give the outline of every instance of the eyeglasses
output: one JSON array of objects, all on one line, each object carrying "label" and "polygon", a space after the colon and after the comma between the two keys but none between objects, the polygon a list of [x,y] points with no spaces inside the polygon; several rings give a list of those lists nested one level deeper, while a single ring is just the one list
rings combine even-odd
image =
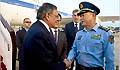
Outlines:
[{"label": "eyeglasses", "polygon": [[31,23],[31,21],[27,21],[24,23]]}]

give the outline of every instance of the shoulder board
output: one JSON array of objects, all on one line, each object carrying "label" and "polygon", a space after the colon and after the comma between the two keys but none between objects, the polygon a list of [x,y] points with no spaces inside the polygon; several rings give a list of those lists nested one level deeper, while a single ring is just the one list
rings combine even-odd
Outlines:
[{"label": "shoulder board", "polygon": [[107,32],[110,30],[109,28],[101,26],[99,26],[99,28]]}]

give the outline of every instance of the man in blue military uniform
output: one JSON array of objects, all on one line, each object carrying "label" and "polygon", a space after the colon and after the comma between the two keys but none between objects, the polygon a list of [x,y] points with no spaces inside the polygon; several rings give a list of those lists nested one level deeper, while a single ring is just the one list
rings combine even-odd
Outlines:
[{"label": "man in blue military uniform", "polygon": [[80,13],[77,14],[81,16],[82,25],[86,26],[85,27],[84,29],[78,32],[77,32],[74,43],[71,50],[70,51],[69,55],[68,56],[68,60],[69,58],[72,62],[76,56],[76,58],[78,63],[78,64],[76,68],[76,70],[104,70],[103,68],[104,66],[104,56],[105,58],[105,70],[110,70],[114,70],[114,52],[113,54],[114,47],[113,42],[114,44],[114,38],[111,31],[109,29],[99,25],[99,24],[96,23],[96,14],[97,16],[100,12],[99,8],[92,4],[93,3],[87,2],[81,2],[79,6],[80,10],[81,10]]}]

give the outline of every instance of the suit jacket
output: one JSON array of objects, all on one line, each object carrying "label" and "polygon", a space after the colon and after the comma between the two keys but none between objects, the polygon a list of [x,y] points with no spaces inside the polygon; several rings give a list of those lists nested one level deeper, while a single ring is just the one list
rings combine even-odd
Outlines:
[{"label": "suit jacket", "polygon": [[[77,33],[74,26],[74,22],[69,22],[71,23],[66,24],[65,28],[65,32],[67,39],[68,46],[67,49],[67,54],[68,54],[72,47],[75,37],[76,33]],[[83,27],[81,23],[80,22],[79,30],[78,31],[83,29],[84,27],[84,25]]]},{"label": "suit jacket", "polygon": [[58,60],[57,47],[55,43],[54,38],[43,24],[38,20],[30,27],[30,28],[27,33],[24,40],[22,51],[22,69],[25,70],[65,70],[66,66],[67,65],[63,62],[57,63],[59,62]]},{"label": "suit jacket", "polygon": [[25,34],[26,34],[26,30],[22,27],[22,29],[16,32],[16,43],[18,50],[18,59],[20,62],[20,58],[22,46]]},{"label": "suit jacket", "polygon": [[58,30],[58,56],[60,61],[63,61],[67,56],[67,41],[66,36],[64,32]]}]

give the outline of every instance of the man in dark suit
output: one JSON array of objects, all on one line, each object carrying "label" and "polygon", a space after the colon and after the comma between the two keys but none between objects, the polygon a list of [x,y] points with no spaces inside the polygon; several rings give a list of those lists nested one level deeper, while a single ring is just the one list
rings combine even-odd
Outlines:
[{"label": "man in dark suit", "polygon": [[[77,32],[78,31],[84,28],[84,25],[83,27],[80,21],[80,16],[76,15],[81,11],[77,9],[75,9],[74,11],[73,9],[72,15],[73,21],[67,24],[66,24],[65,28],[65,32],[67,39],[68,46],[67,49],[67,54],[68,54],[72,47],[75,37],[75,36]],[[71,66],[71,69],[69,70],[73,70],[74,62],[73,62]]]},{"label": "man in dark suit", "polygon": [[57,21],[58,15],[57,7],[54,5],[49,3],[45,3],[38,9],[37,14],[37,18],[38,20],[34,23],[32,25],[28,31],[25,37],[22,50],[22,69],[25,70],[64,70],[69,67],[71,63],[70,60],[65,59],[64,61],[60,62],[59,62],[57,50],[57,46],[55,42],[54,37],[53,37],[51,29],[49,29],[49,27],[52,28],[54,27]]},{"label": "man in dark suit", "polygon": [[60,61],[63,61],[67,56],[67,41],[66,36],[64,32],[62,30],[58,29],[60,25],[62,18],[62,17],[59,13],[58,16],[58,21],[52,30],[53,32],[56,43],[58,51],[58,56]]},{"label": "man in dark suit", "polygon": [[18,54],[19,66],[19,70],[21,70],[21,64],[20,66],[21,62],[21,58],[20,60],[21,56],[21,51],[24,38],[24,37],[26,33],[30,27],[31,23],[31,20],[29,18],[25,18],[23,21],[23,25],[25,25],[17,31],[16,34],[16,43],[18,50]]}]

